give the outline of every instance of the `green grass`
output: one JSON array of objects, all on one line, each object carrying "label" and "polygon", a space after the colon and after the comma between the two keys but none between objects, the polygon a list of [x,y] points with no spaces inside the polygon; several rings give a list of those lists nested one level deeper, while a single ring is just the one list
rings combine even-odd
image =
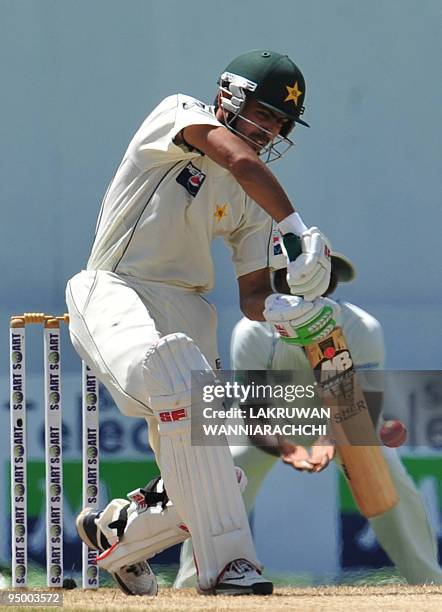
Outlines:
[{"label": "green grass", "polygon": [[[337,576],[325,575],[318,578],[308,574],[275,573],[267,571],[266,576],[272,580],[277,587],[303,587],[323,585],[374,586],[393,584],[407,584],[394,568],[387,567],[373,570],[346,571]],[[155,573],[157,577],[160,588],[171,586],[178,570],[178,566],[156,566],[152,564]],[[46,571],[40,566],[30,565],[28,569],[28,588],[40,588],[46,586]],[[105,571],[100,571],[100,587],[114,587],[115,583]],[[64,577],[74,579],[79,587],[81,587],[81,572],[66,572]],[[10,585],[11,573],[9,568],[1,568],[1,572],[6,582],[3,588]]]}]

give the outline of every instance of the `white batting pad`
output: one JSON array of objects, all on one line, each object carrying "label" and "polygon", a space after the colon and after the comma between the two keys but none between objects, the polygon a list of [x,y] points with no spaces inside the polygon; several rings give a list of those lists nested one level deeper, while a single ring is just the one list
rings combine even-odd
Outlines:
[{"label": "white batting pad", "polygon": [[173,505],[170,503],[163,509],[160,504],[144,509],[137,508],[132,502],[128,510],[128,521],[122,538],[118,541],[115,529],[109,528],[109,524],[119,517],[121,509],[128,504],[127,500],[115,499],[107,506],[96,522],[108,540],[113,546],[98,557],[98,566],[110,572],[117,572],[121,567],[148,559],[165,549],[182,542],[188,538],[190,534],[178,515]]},{"label": "white batting pad", "polygon": [[198,570],[199,584],[202,589],[209,589],[215,585],[219,575],[229,562],[242,557],[259,567],[242,498],[236,477],[232,458],[226,440],[220,439],[221,446],[191,446],[191,412],[203,408],[191,405],[191,371],[211,372],[210,366],[194,342],[184,334],[178,333],[165,336],[148,352],[144,365],[149,404],[159,422],[161,470],[166,489],[179,514],[191,532]]}]

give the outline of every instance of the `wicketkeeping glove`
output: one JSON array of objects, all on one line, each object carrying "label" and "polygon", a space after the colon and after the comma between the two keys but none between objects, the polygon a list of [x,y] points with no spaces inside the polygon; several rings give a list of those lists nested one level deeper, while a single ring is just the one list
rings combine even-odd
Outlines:
[{"label": "wicketkeeping glove", "polygon": [[329,335],[336,325],[335,319],[340,309],[337,303],[327,298],[318,298],[313,301],[307,301],[298,296],[282,294],[271,294],[265,301],[264,319],[272,323],[284,342],[304,346],[317,342]]}]

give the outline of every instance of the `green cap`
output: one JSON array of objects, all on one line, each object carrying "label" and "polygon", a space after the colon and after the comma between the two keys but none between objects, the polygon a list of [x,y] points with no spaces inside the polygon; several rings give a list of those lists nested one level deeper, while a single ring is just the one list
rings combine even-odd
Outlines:
[{"label": "green cap", "polygon": [[269,50],[251,50],[237,57],[226,67],[221,79],[227,74],[239,76],[248,82],[245,87],[260,103],[279,113],[286,115],[290,120],[309,127],[300,117],[304,110],[304,102],[306,87],[304,78],[301,71],[288,56]]},{"label": "green cap", "polygon": [[349,282],[353,280],[356,276],[356,271],[354,266],[350,260],[342,254],[337,252],[333,252],[331,256],[331,260],[332,268],[337,277],[339,282]]}]

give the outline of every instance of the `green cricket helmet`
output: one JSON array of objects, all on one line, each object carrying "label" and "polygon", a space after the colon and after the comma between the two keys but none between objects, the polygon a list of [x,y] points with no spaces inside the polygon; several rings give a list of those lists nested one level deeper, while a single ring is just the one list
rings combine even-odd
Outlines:
[{"label": "green cricket helmet", "polygon": [[[223,109],[236,115],[240,113],[247,96],[252,96],[263,105],[287,117],[287,122],[281,130],[281,136],[286,137],[296,123],[309,127],[307,123],[299,117],[304,113],[304,103],[306,87],[303,74],[288,56],[269,50],[252,50],[240,55],[230,62],[221,76],[218,82],[221,92]],[[227,98],[222,95],[228,92],[232,96]]]},{"label": "green cricket helmet", "polygon": [[[287,55],[282,55],[273,51],[259,49],[252,51],[248,51],[237,57],[229,64],[218,80],[220,95],[220,105],[223,111],[225,124],[232,131],[244,138],[248,139],[236,129],[236,121],[238,117],[252,124],[265,132],[269,142],[259,153],[266,163],[273,161],[283,156],[294,144],[288,137],[296,122],[309,127],[308,123],[299,118],[304,113],[305,81],[302,73]],[[246,118],[242,113],[248,97],[252,97],[263,105],[287,118],[279,133],[275,138],[263,127]]]}]

